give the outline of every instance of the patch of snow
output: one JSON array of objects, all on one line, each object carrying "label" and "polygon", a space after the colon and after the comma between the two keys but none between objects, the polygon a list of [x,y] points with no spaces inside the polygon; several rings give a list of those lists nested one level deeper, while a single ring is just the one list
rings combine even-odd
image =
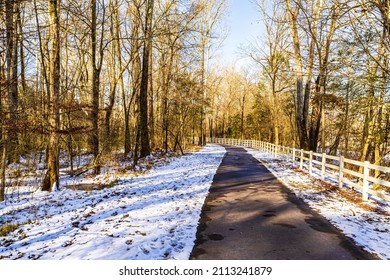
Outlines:
[{"label": "patch of snow", "polygon": [[[119,183],[114,187],[86,192],[66,189],[50,193],[42,192],[31,192],[31,188],[27,187],[21,191],[17,199],[13,199],[0,203],[0,224],[19,224],[18,228],[6,236],[0,238],[0,259],[52,259],[56,260],[69,259],[151,260],[172,259],[188,259],[195,241],[197,228],[202,207],[215,173],[226,151],[223,147],[216,145],[208,145],[199,152],[172,159],[168,164],[156,166],[141,176],[125,175],[118,177],[113,174],[99,178],[105,180],[119,179]],[[62,179],[61,184],[63,184],[72,179]]]},{"label": "patch of snow", "polygon": [[[390,260],[390,209],[389,205],[381,204],[371,200],[360,205],[352,202],[341,196],[336,192],[328,191],[323,187],[315,176],[311,177],[306,173],[293,171],[291,162],[281,161],[270,154],[253,149],[245,148],[249,153],[264,164],[273,174],[311,207],[322,215],[346,235],[354,240],[357,245],[362,247],[367,251],[377,255],[379,258]],[[371,209],[376,209],[376,211],[370,210]],[[362,205],[367,207],[361,207]]]}]

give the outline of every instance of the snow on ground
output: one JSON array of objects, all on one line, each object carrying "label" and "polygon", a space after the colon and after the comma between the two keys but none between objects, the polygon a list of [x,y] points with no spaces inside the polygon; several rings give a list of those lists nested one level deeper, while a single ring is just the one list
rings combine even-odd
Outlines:
[{"label": "snow on ground", "polygon": [[[247,148],[247,151],[264,164],[273,174],[295,193],[298,197],[304,200],[310,207],[318,212],[326,218],[346,235],[354,240],[356,244],[362,247],[367,251],[375,254],[382,259],[390,260],[390,206],[371,201],[367,202],[363,202],[351,201],[350,197],[353,197],[352,190],[339,190],[330,188],[319,180],[320,176],[315,174],[311,178],[307,173],[298,171],[292,168],[291,160],[287,161],[273,158],[273,155],[256,150]],[[341,195],[344,193],[350,193],[347,195]]]},{"label": "snow on ground", "polygon": [[0,259],[90,259],[133,260],[188,259],[194,243],[198,223],[202,207],[215,173],[225,153],[225,148],[215,145],[208,145],[199,152],[172,159],[168,164],[153,168],[143,176],[135,177],[131,176],[118,178],[120,182],[114,187],[90,191],[79,191],[68,189],[51,193],[41,192],[29,193],[18,188],[18,198],[0,203],[0,225],[19,225],[16,229],[6,236],[0,236]]}]

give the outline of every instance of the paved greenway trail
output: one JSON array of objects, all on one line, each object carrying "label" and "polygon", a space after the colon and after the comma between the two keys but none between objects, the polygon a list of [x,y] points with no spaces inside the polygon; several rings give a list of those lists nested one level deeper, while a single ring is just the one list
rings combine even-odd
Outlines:
[{"label": "paved greenway trail", "polygon": [[227,152],[218,170],[202,211],[201,219],[197,234],[197,240],[191,255],[191,259],[202,260],[261,260],[293,260],[373,259],[373,257],[352,243],[348,238],[344,236],[325,219],[310,209],[305,203],[300,200],[281,183],[260,163],[242,148],[226,146]]}]

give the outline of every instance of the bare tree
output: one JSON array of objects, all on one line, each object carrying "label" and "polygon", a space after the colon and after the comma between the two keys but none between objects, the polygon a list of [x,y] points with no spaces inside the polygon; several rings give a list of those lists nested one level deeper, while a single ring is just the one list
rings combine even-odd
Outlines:
[{"label": "bare tree", "polygon": [[20,3],[16,1],[12,0],[10,1],[6,1],[5,7],[6,11],[6,17],[7,47],[6,56],[7,66],[8,96],[10,120],[10,126],[8,130],[8,162],[19,162],[18,144],[17,123],[17,112],[19,99],[18,92],[18,51],[17,28],[16,12],[18,13]]},{"label": "bare tree", "polygon": [[49,104],[50,112],[49,122],[50,126],[49,130],[49,134],[47,171],[41,187],[43,191],[52,191],[59,187],[59,140],[60,118],[60,54],[60,27],[59,14],[60,0],[48,0],[49,31],[50,52],[49,59]]},{"label": "bare tree", "polygon": [[147,0],[145,4],[146,4],[146,8],[144,26],[144,38],[143,48],[141,78],[139,98],[139,125],[140,147],[140,156],[141,158],[149,155],[151,151],[150,150],[149,133],[148,112],[148,94],[149,80],[150,76],[149,71],[150,71],[149,66],[150,54],[152,50],[152,44],[153,28],[152,26],[153,20],[154,0]]},{"label": "bare tree", "polygon": [[102,69],[104,54],[104,48],[103,44],[104,36],[104,29],[105,7],[103,2],[101,6],[103,15],[103,21],[101,24],[102,28],[99,42],[97,36],[97,19],[97,10],[98,6],[97,4],[97,0],[91,0],[91,11],[90,35],[91,73],[91,86],[90,84],[91,91],[92,103],[92,107],[90,115],[92,126],[91,142],[91,146],[94,157],[94,173],[99,174],[101,169],[101,165],[99,157],[100,155],[99,128],[99,115],[100,93],[100,74]]},{"label": "bare tree", "polygon": [[200,71],[201,98],[202,103],[200,115],[200,124],[199,145],[206,145],[206,96],[207,82],[208,62],[210,58],[210,54],[213,36],[215,29],[217,24],[224,12],[225,6],[226,8],[224,1],[214,0],[210,1],[202,0],[197,1],[197,7],[200,11],[198,19],[198,40],[197,44],[200,57],[200,66],[199,73]]},{"label": "bare tree", "polygon": [[261,66],[266,86],[267,86],[266,90],[269,91],[270,107],[271,116],[273,128],[273,140],[276,145],[279,145],[279,138],[281,122],[282,106],[283,96],[291,87],[289,72],[290,72],[288,55],[289,41],[290,39],[287,33],[286,16],[285,14],[278,11],[276,6],[268,8],[265,4],[265,0],[261,0],[256,3],[260,10],[261,11],[266,32],[266,39],[260,43],[247,53],[255,62]]}]

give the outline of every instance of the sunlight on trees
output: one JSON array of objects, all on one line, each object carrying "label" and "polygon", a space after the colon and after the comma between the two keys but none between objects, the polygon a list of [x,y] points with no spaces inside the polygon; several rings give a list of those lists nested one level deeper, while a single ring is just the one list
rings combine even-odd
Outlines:
[{"label": "sunlight on trees", "polygon": [[42,184],[43,189],[50,190],[58,183],[59,154],[63,151],[70,161],[70,172],[74,174],[74,160],[77,155],[88,153],[93,156],[89,168],[99,175],[105,163],[116,151],[133,160],[133,164],[157,149],[164,151],[175,150],[184,153],[188,143],[204,145],[206,137],[218,137],[249,138],[335,154],[340,154],[359,160],[370,160],[374,163],[384,165],[388,152],[389,118],[389,69],[390,9],[388,1],[334,0],[258,0],[252,1],[265,28],[265,34],[259,34],[260,39],[245,50],[245,55],[251,58],[254,64],[240,70],[220,65],[214,57],[223,39],[223,22],[227,7],[227,1],[133,0],[37,0],[31,1],[9,0],[0,2],[0,110],[1,156],[0,175],[1,183],[0,200],[4,200],[4,191],[7,184],[7,167],[11,164],[20,164],[21,159],[44,162],[47,172]]}]

